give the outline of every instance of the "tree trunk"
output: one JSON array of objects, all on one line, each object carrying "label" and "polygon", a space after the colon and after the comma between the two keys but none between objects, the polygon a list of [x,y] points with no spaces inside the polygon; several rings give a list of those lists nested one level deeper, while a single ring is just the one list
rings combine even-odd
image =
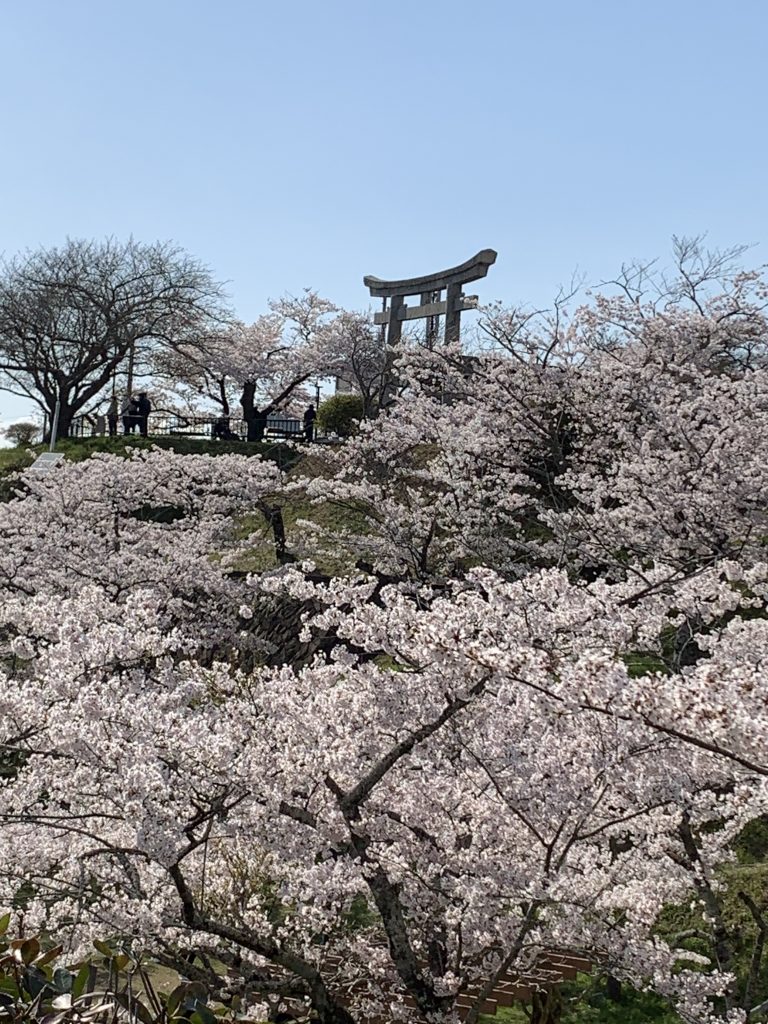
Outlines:
[{"label": "tree trunk", "polygon": [[255,383],[245,383],[240,403],[242,407],[244,419],[247,427],[247,442],[262,442],[266,427],[267,411],[258,409],[255,404]]},{"label": "tree trunk", "polygon": [[[222,414],[228,420],[230,416],[230,409],[226,387],[226,377],[221,376],[218,381],[220,398],[219,398],[222,409]],[[226,426],[230,426],[228,422]]]},{"label": "tree trunk", "polygon": [[281,508],[276,505],[272,505],[265,501],[259,502],[259,507],[273,533],[276,559],[279,564],[284,564],[288,561],[293,560],[287,555],[286,548],[286,540],[284,523]]},{"label": "tree trunk", "polygon": [[[56,440],[69,437],[72,429],[72,425],[77,411],[71,407],[67,402],[60,405],[56,432]],[[45,444],[50,443],[53,426],[55,419],[55,403],[53,408],[47,410],[47,417],[46,428],[43,440]]]},{"label": "tree trunk", "polygon": [[265,413],[256,409],[250,417],[246,417],[247,431],[247,441],[252,442],[262,442],[266,428],[267,418]]},{"label": "tree trunk", "polygon": [[57,430],[57,438],[68,438],[71,433],[75,412],[69,405],[62,404],[59,411],[59,416]]},{"label": "tree trunk", "polygon": [[621,982],[609,973],[606,977],[606,996],[613,1002],[621,1002],[622,996],[622,989]]},{"label": "tree trunk", "polygon": [[561,1024],[563,1007],[559,988],[554,988],[534,993],[531,1006],[531,1014],[530,1018],[531,1024]]}]

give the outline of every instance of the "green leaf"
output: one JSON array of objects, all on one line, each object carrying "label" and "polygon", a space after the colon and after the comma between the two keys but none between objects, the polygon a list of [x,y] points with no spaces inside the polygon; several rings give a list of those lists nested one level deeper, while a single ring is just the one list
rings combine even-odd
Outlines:
[{"label": "green leaf", "polygon": [[12,994],[16,998],[19,993],[19,988],[13,975],[6,975],[4,976],[0,976],[0,992],[4,992]]},{"label": "green leaf", "polygon": [[129,998],[127,994],[123,992],[121,993],[116,993],[111,996],[118,1004],[128,1011],[132,1019],[138,1018],[143,1024],[156,1024],[156,1018],[145,1005],[135,997]]},{"label": "green leaf", "polygon": [[54,986],[59,993],[71,993],[73,989],[73,984],[75,980],[75,974],[64,968],[58,968],[54,971],[53,978],[53,982]]},{"label": "green leaf", "polygon": [[180,984],[169,993],[166,1005],[168,1015],[173,1016],[187,992],[187,984]]},{"label": "green leaf", "polygon": [[208,996],[205,986],[200,982],[183,982],[173,989],[165,1001],[166,1012],[169,1019],[177,1022],[188,1021],[195,1012],[204,1011]]},{"label": "green leaf", "polygon": [[11,919],[11,913],[9,912],[0,917],[0,935],[4,935],[9,927]]},{"label": "green leaf", "polygon": [[93,945],[96,950],[106,957],[112,958],[115,954],[108,944],[100,940],[94,940]]},{"label": "green leaf", "polygon": [[95,984],[96,976],[96,968],[92,965],[86,962],[81,966],[74,979],[71,990],[74,997],[78,998],[86,992],[92,991]]},{"label": "green leaf", "polygon": [[198,1004],[197,1009],[193,1012],[189,1018],[190,1024],[217,1024],[217,1019],[214,1013],[204,1005]]},{"label": "green leaf", "polygon": [[35,966],[30,964],[25,970],[23,980],[24,987],[32,998],[37,997],[48,985],[48,979],[45,973]]},{"label": "green leaf", "polygon": [[185,982],[179,986],[172,994],[177,996],[176,1006],[182,1005],[184,1011],[194,1011],[199,1003],[203,1006],[207,998],[205,986],[200,982]]}]

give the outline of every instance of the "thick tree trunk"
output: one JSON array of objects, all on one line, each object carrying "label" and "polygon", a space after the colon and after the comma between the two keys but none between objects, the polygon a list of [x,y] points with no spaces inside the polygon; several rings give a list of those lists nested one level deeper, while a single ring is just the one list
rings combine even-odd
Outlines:
[{"label": "thick tree trunk", "polygon": [[[71,433],[73,421],[77,411],[67,404],[62,403],[59,409],[58,420],[56,426],[56,435],[57,439],[68,438]],[[43,439],[44,443],[50,443],[55,417],[55,406],[47,411],[47,424],[45,434]]]},{"label": "thick tree trunk", "polygon": [[254,409],[254,414],[246,420],[247,426],[247,440],[250,442],[262,442],[267,424],[267,417],[265,412]]},{"label": "thick tree trunk", "polygon": [[251,383],[245,383],[240,403],[243,410],[243,415],[247,429],[247,442],[258,442],[262,441],[266,429],[267,411],[258,409],[255,404],[255,385]]},{"label": "thick tree trunk", "polygon": [[70,436],[72,428],[75,412],[68,406],[64,406],[60,408],[57,430],[57,434],[58,438],[66,438]]}]

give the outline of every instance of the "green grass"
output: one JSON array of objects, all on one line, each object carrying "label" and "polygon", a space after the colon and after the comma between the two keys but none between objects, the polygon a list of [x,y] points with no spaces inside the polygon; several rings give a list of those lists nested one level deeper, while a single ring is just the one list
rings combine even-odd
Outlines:
[{"label": "green grass", "polygon": [[[607,995],[604,977],[581,975],[577,981],[565,984],[560,989],[562,1000],[562,1024],[647,1024],[681,1024],[681,1020],[667,1001],[651,993],[639,992],[623,985],[617,999],[612,999]],[[508,1007],[500,1007],[495,1015],[480,1015],[480,1024],[530,1024],[530,1008],[519,1004]]]},{"label": "green grass", "polygon": [[[301,458],[301,452],[281,443],[260,443],[216,441],[179,435],[142,438],[136,435],[121,436],[115,438],[101,437],[78,440],[64,439],[57,444],[56,450],[64,453],[71,461],[82,461],[95,452],[106,452],[119,455],[125,454],[127,449],[150,449],[154,447],[174,451],[180,454],[202,454],[214,456],[226,454],[239,454],[249,456],[258,456],[275,462],[287,470]],[[45,446],[38,446],[36,450],[41,451],[47,450]]]},{"label": "green grass", "polygon": [[13,472],[24,468],[32,462],[34,457],[26,448],[18,447],[11,448],[0,448],[0,474],[9,472]]},{"label": "green grass", "polygon": [[[311,558],[320,572],[330,576],[344,576],[354,571],[354,560],[341,543],[335,546],[326,540],[324,550],[318,549],[314,532],[303,523],[308,522],[331,534],[339,535],[350,530],[354,514],[331,503],[314,504],[297,493],[289,494],[276,500],[282,511],[287,551],[298,559]],[[238,566],[242,571],[255,572],[264,571],[276,566],[277,562],[271,543],[271,532],[263,516],[252,514],[241,519],[237,532],[240,537],[253,533],[261,534],[269,543],[254,547],[251,552]],[[363,532],[366,524],[361,516],[358,528]]]}]

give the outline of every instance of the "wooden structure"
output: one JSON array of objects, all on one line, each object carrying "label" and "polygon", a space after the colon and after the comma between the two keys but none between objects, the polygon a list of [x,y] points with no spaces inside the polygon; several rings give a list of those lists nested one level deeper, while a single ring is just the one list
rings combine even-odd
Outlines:
[{"label": "wooden structure", "polygon": [[[495,1015],[499,1007],[507,1007],[517,1003],[529,1003],[537,995],[541,996],[550,993],[565,981],[575,980],[578,973],[591,973],[592,963],[585,958],[567,953],[560,954],[552,952],[545,955],[530,970],[520,974],[511,973],[503,976],[496,984],[490,994],[480,1006],[480,1014]],[[480,995],[480,984],[459,996],[457,1000],[457,1011],[460,1019],[464,1020]]]},{"label": "wooden structure", "polygon": [[[575,980],[578,973],[589,973],[593,970],[591,961],[585,957],[569,952],[548,951],[540,956],[531,968],[522,973],[510,972],[502,976],[494,985],[489,995],[485,997],[479,1007],[479,1013],[486,1015],[495,1015],[499,1007],[509,1007],[516,1003],[528,1003],[537,998],[542,999],[553,994],[563,982]],[[456,1008],[459,1018],[463,1021],[477,1004],[481,991],[486,985],[486,981],[479,981],[456,998]],[[327,980],[332,983],[332,975],[343,964],[338,955],[330,955],[321,967],[322,973],[331,975]],[[416,1010],[415,1000],[407,994],[404,998],[405,1005]]]},{"label": "wooden structure", "polygon": [[[440,317],[445,316],[444,339],[446,343],[459,341],[460,332],[460,316],[462,311],[475,308],[478,296],[464,296],[462,285],[487,276],[489,267],[496,262],[497,252],[486,248],[464,263],[445,271],[408,279],[385,281],[370,275],[364,277],[364,283],[372,296],[383,298],[382,312],[375,314],[374,322],[386,329],[386,344],[395,345],[400,341],[403,321],[414,319],[427,319],[427,345],[432,348],[438,339]],[[405,300],[411,296],[420,296],[420,305],[408,306]]]}]

